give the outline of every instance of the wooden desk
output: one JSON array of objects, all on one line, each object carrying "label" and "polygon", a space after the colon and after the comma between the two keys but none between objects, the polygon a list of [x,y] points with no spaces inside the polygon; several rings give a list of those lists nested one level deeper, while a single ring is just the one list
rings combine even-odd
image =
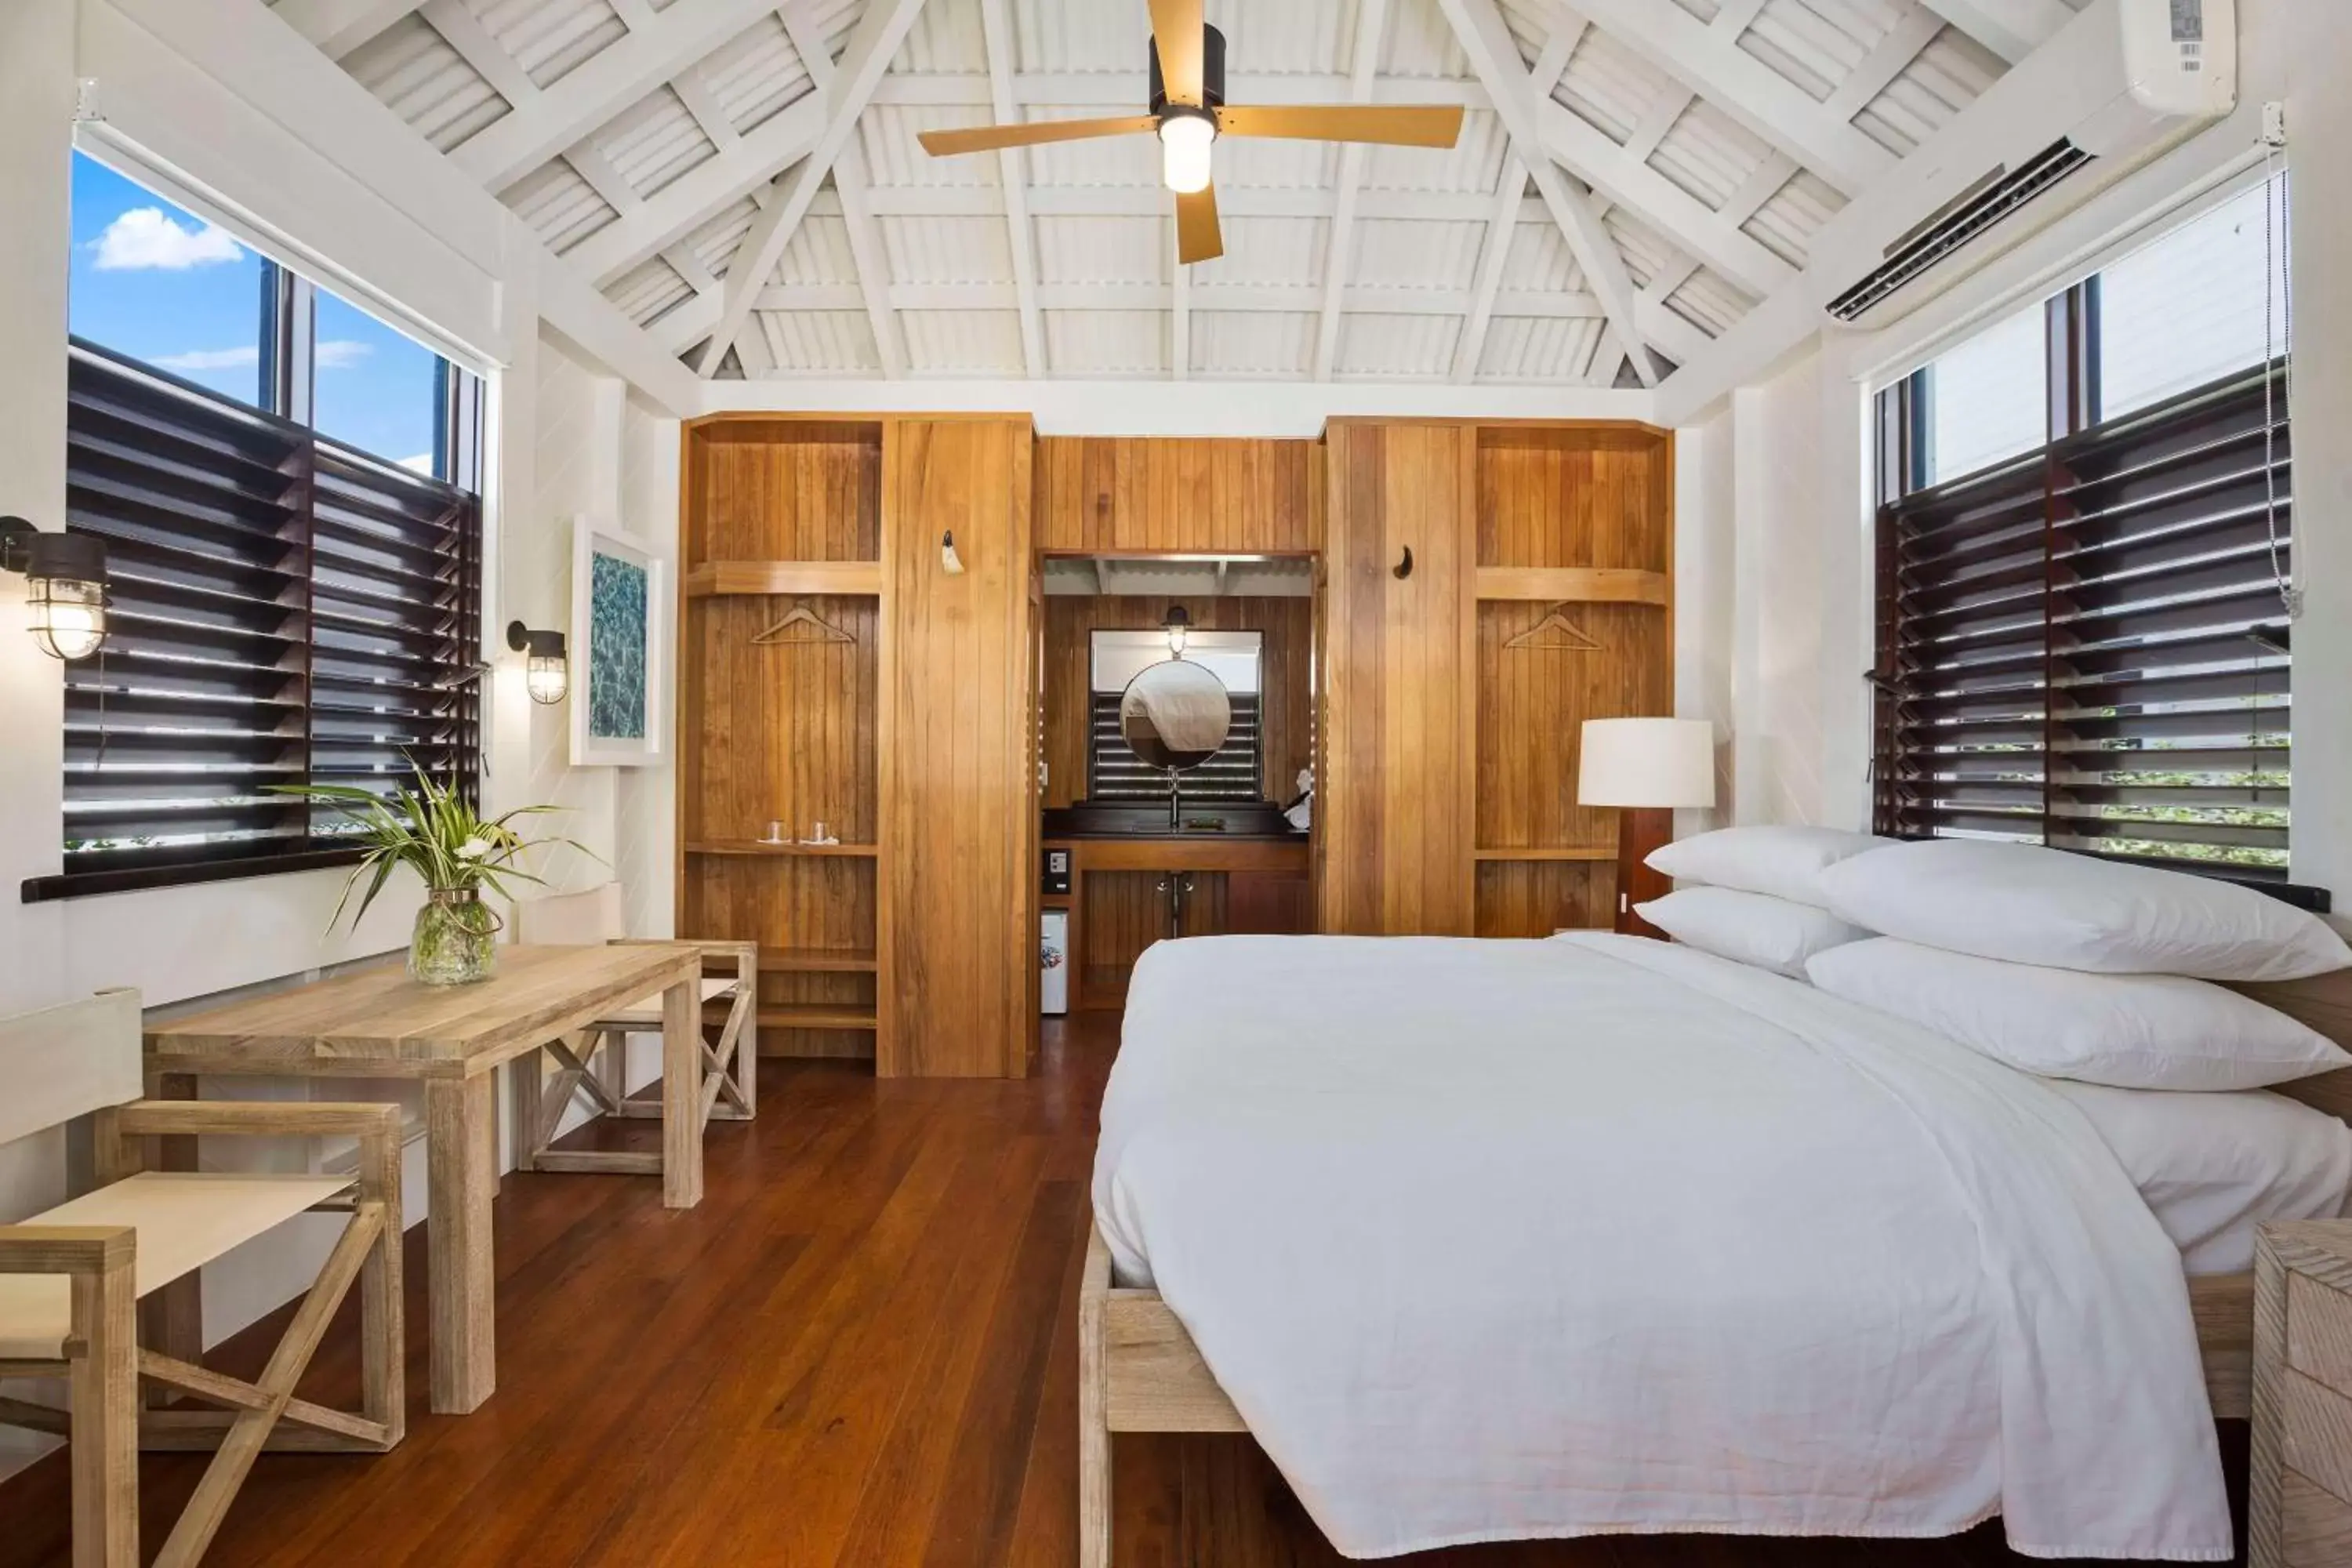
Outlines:
[{"label": "wooden desk", "polygon": [[[146,1068],[157,1097],[194,1099],[199,1075],[421,1079],[425,1089],[428,1175],[432,1410],[461,1415],[478,1408],[495,1389],[494,1298],[490,1202],[498,1181],[494,1068],[658,991],[663,996],[663,1173],[665,1207],[688,1209],[701,1201],[699,952],[686,945],[624,944],[581,947],[503,947],[494,978],[470,986],[431,987],[411,981],[397,962],[173,1020],[145,1032]],[[201,1318],[185,1292],[164,1308],[173,1353],[192,1360],[201,1350]]]}]

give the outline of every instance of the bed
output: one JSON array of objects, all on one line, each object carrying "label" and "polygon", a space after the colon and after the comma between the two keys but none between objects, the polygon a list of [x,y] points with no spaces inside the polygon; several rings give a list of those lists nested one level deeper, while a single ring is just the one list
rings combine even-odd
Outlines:
[{"label": "bed", "polygon": [[[1633,1531],[1928,1536],[2004,1514],[2013,1544],[2029,1553],[2226,1560],[2231,1547],[2210,1418],[2249,1412],[2253,1287],[2251,1273],[2192,1274],[2083,1103],[1954,1046],[1799,984],[1665,944],[1581,932],[1540,942],[1237,937],[1160,945],[1138,966],[1121,1058],[1106,1097],[1092,1238],[1081,1293],[1081,1526],[1085,1563],[1109,1563],[1109,1434],[1119,1431],[1253,1432],[1341,1552],[1371,1558],[1475,1541]],[[2352,1039],[2352,973],[2246,990],[2339,1040]],[[2352,1072],[2288,1085],[2295,1098],[2339,1117],[2352,1110]]]}]

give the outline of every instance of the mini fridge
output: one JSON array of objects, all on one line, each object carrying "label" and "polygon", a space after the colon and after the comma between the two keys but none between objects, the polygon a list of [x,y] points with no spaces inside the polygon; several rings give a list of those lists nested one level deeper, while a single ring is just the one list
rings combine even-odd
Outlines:
[{"label": "mini fridge", "polygon": [[1045,1016],[1060,1016],[1068,1013],[1069,972],[1068,910],[1056,909],[1042,911],[1040,1009]]}]

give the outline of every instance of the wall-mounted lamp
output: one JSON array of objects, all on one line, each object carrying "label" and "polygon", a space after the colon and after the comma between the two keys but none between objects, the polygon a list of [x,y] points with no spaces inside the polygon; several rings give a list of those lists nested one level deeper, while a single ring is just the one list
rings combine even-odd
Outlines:
[{"label": "wall-mounted lamp", "polygon": [[1187,647],[1191,624],[1189,614],[1181,605],[1172,605],[1168,612],[1163,624],[1171,654],[1173,658],[1181,658]]},{"label": "wall-mounted lamp", "polygon": [[949,531],[942,533],[941,552],[943,569],[948,575],[962,574],[965,569],[953,542],[952,532]]},{"label": "wall-mounted lamp", "polygon": [[22,573],[26,576],[31,630],[45,652],[64,661],[86,657],[100,649],[106,638],[107,578],[106,549],[102,541],[87,535],[43,532],[24,518],[0,516],[0,570]]},{"label": "wall-mounted lamp", "polygon": [[559,631],[530,629],[520,620],[510,623],[506,634],[509,647],[527,654],[526,686],[532,701],[549,706],[562,701],[568,693],[569,680],[565,635]]}]

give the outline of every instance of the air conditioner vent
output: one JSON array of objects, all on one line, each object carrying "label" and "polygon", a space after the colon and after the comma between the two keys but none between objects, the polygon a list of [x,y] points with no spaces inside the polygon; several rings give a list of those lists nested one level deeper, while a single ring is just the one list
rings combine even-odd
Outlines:
[{"label": "air conditioner vent", "polygon": [[1902,289],[2094,159],[2070,139],[2062,137],[2012,172],[1998,170],[1887,247],[1885,262],[1830,302],[1827,313],[1843,322],[1855,323]]}]

